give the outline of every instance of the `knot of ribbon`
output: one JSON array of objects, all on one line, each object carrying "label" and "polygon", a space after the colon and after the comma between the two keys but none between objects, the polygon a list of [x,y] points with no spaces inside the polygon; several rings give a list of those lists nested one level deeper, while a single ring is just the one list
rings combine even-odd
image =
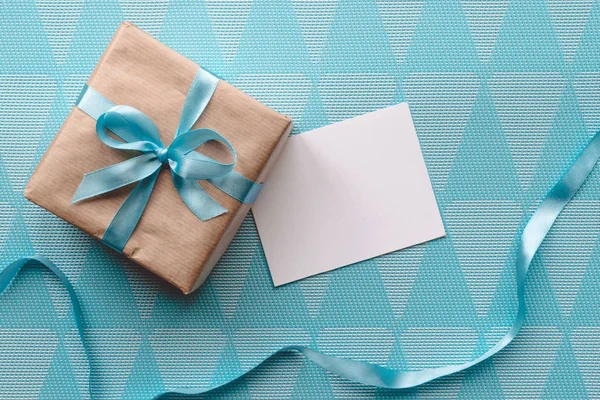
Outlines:
[{"label": "knot of ribbon", "polygon": [[[102,238],[103,242],[118,251],[122,251],[138,223],[147,204],[162,166],[168,164],[174,185],[185,204],[203,222],[227,212],[199,185],[198,180],[206,180],[222,191],[244,203],[252,203],[262,187],[234,171],[237,156],[233,145],[223,136],[211,129],[190,129],[203,111],[215,90],[219,79],[200,68],[193,82],[185,102],[179,126],[172,142],[167,148],[161,140],[158,129],[152,120],[141,111],[126,105],[115,105],[91,88],[85,85],[76,105],[96,120],[96,134],[105,145],[118,150],[142,152],[142,154],[116,164],[85,174],[72,200],[72,204],[139,182],[120,208]],[[220,142],[228,148],[234,160],[229,163],[220,162],[194,150],[210,141]],[[108,134],[108,130],[122,140],[118,140]]]},{"label": "knot of ribbon", "polygon": [[168,149],[163,147],[161,148],[160,148],[154,153],[156,154],[158,159],[162,164],[166,164],[167,163],[169,159],[168,154]]}]

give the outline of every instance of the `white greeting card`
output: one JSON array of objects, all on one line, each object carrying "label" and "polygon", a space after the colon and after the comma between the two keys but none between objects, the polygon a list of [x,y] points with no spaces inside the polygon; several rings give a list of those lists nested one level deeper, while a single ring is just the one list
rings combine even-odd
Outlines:
[{"label": "white greeting card", "polygon": [[272,171],[253,209],[253,213],[275,287],[281,285],[444,236],[445,232],[407,103],[397,105],[291,137]]}]

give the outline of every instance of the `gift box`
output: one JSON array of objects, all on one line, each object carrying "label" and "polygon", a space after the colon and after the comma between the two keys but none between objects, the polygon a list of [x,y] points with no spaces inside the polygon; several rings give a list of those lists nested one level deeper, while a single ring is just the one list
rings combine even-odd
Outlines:
[{"label": "gift box", "polygon": [[[157,175],[150,197],[133,232],[119,252],[176,286],[186,295],[201,285],[229,244],[250,208],[250,204],[230,196],[227,189],[201,179],[197,182],[213,200],[228,212],[204,221],[194,214],[184,200],[182,190],[174,185],[176,177],[163,165]],[[197,64],[162,44],[132,24],[125,22],[120,26],[87,82],[88,94],[94,93],[116,105],[125,105],[138,110],[154,122],[163,143],[167,146],[174,141],[186,101],[193,102],[195,98],[188,98],[201,70]],[[80,105],[72,110],[31,177],[25,189],[26,198],[102,241],[117,213],[137,185],[133,183],[107,193],[71,204],[85,174],[129,160],[140,152],[112,148],[101,141],[96,131],[97,117]],[[237,155],[234,172],[258,184],[263,182],[290,132],[292,123],[289,118],[276,112],[224,81],[218,80],[212,94],[192,129],[208,128],[221,135],[233,146]],[[227,146],[210,140],[195,151],[224,164],[230,162]],[[156,151],[152,162],[165,161],[168,152]],[[168,165],[177,167],[177,160],[169,160]]]}]

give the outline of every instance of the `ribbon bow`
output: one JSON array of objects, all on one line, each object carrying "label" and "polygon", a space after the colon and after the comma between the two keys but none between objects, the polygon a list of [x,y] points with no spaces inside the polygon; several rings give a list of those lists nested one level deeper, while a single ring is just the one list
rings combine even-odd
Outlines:
[{"label": "ribbon bow", "polygon": [[[185,102],[179,126],[171,144],[167,148],[161,140],[158,129],[151,119],[141,111],[126,105],[114,105],[92,88],[85,86],[77,103],[78,107],[97,120],[96,133],[99,139],[110,148],[128,151],[138,151],[142,154],[122,162],[85,174],[72,200],[72,204],[124,187],[135,182],[139,182],[120,208],[102,238],[103,242],[118,251],[122,251],[138,223],[150,197],[162,165],[169,165],[174,185],[185,204],[203,222],[227,212],[198,184],[197,180],[206,180],[227,194],[244,203],[253,203],[262,186],[233,171],[237,158],[235,149],[227,139],[212,129],[190,129],[211,99],[219,79],[200,68],[193,82]],[[234,157],[231,163],[219,162],[194,150],[210,141],[216,141],[225,145]],[[119,141],[108,134],[107,129],[123,140]]]}]

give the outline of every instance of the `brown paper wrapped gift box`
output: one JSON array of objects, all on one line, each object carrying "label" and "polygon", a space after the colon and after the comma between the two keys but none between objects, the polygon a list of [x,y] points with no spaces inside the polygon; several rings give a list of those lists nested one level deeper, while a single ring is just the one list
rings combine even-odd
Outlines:
[{"label": "brown paper wrapped gift box", "polygon": [[[230,211],[205,223],[196,218],[179,197],[167,170],[162,170],[146,209],[136,229],[124,249],[123,254],[176,286],[184,293],[190,293],[202,284],[229,244],[250,207],[230,197],[206,182],[199,182],[214,199]],[[177,127],[185,98],[199,66],[129,23],[125,22],[119,28],[88,81],[88,85],[116,104],[128,105],[139,109],[151,118],[159,129],[162,141],[168,146]],[[84,174],[122,161],[132,156],[126,152],[110,149],[98,139],[95,132],[96,121],[75,106],[30,179],[25,190],[25,197],[100,240],[112,219],[134,185],[73,205],[70,202]],[[256,182],[263,182],[291,129],[291,119],[272,110],[224,81],[220,81],[212,98],[194,128],[206,127],[216,130],[232,143],[239,155],[235,170]],[[208,143],[200,151],[222,161],[228,157],[222,147]]]}]

